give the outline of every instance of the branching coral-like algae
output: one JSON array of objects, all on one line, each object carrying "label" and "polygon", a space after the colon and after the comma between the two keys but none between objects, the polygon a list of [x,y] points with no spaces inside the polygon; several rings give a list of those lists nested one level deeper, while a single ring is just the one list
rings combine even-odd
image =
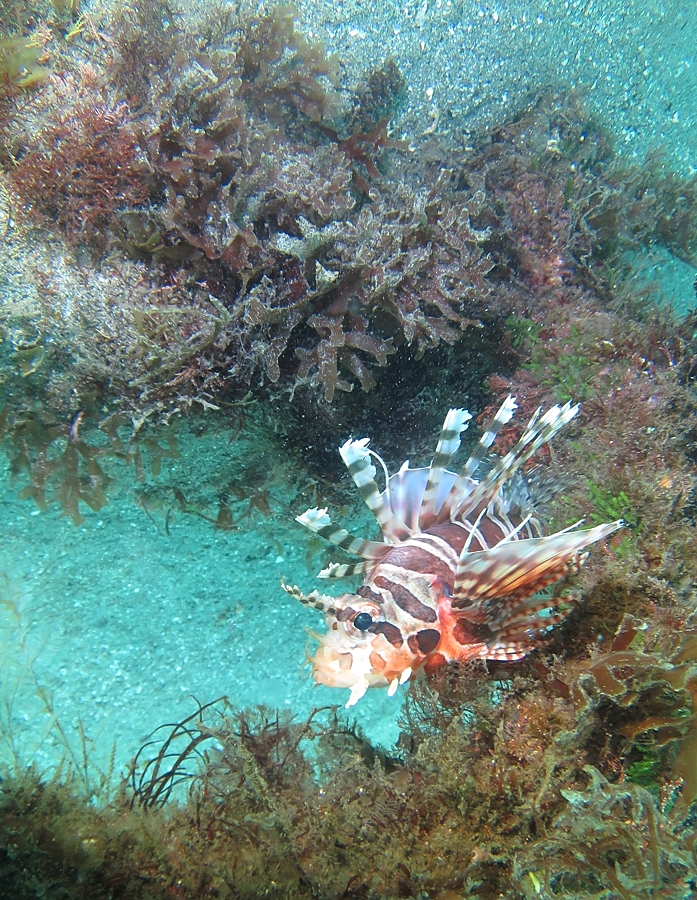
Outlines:
[{"label": "branching coral-like algae", "polygon": [[[445,359],[470,358],[463,377],[480,404],[484,379],[503,364],[502,323],[512,316],[540,320],[547,303],[606,305],[616,297],[623,252],[658,242],[689,259],[694,238],[694,185],[672,175],[658,156],[633,169],[614,163],[610,139],[573,97],[541,96],[466,152],[435,136],[419,155],[390,133],[390,117],[398,113],[405,85],[394,60],[371,72],[353,89],[341,83],[337,59],[301,33],[292,7],[282,6],[256,17],[217,8],[191,29],[168,3],[142,1],[95,21],[85,12],[83,27],[68,40],[55,30],[46,50],[63,68],[22,108],[12,107],[4,127],[10,154],[4,166],[18,216],[60,236],[78,258],[113,268],[97,306],[87,294],[70,317],[71,328],[45,328],[44,344],[53,354],[14,395],[18,405],[32,393],[46,394],[51,412],[69,419],[86,405],[70,406],[86,389],[99,402],[150,422],[239,400],[251,388],[259,399],[292,397],[290,413],[323,428],[314,444],[340,440],[327,424],[336,411],[349,427],[366,419],[363,391],[375,392],[374,415],[417,400]],[[546,363],[546,379],[562,394],[585,400],[592,358],[584,347]],[[57,397],[47,375],[58,359],[74,385]],[[78,288],[52,285],[45,299],[47,321],[64,291]],[[502,368],[516,364],[515,346]]]},{"label": "branching coral-like algae", "polygon": [[[80,349],[80,381],[92,375],[101,393],[152,418],[184,410],[194,397],[204,404],[243,395],[251,384],[260,395],[307,394],[315,407],[342,406],[350,413],[360,401],[346,396],[379,387],[385,369],[409,364],[417,379],[432,354],[483,335],[499,347],[498,321],[561,287],[578,299],[611,293],[606,272],[624,250],[659,242],[688,259],[694,235],[693,185],[669,174],[659,158],[633,170],[613,164],[610,142],[574,98],[543,96],[467,153],[442,140],[417,157],[390,133],[390,117],[399,109],[404,83],[393,60],[371,73],[352,90],[340,83],[338,60],[299,31],[293,8],[282,6],[259,18],[215,10],[195,29],[187,30],[165,2],[140,2],[97,23],[89,19],[73,40],[88,56],[105,46],[109,65],[84,64],[55,38],[48,48],[66,70],[61,79],[50,79],[27,109],[17,110],[5,126],[13,157],[6,167],[19,215],[61,235],[77,252],[106,260],[121,255],[116,267],[128,284],[151,282],[145,306],[118,303],[132,327],[113,321],[116,313],[107,305],[94,328],[81,327],[76,315],[67,356]],[[159,348],[147,365],[130,351],[134,327]],[[106,350],[103,335],[119,376],[106,377],[102,360]],[[175,290],[176,310],[150,298]],[[573,375],[557,360],[554,378]]]}]

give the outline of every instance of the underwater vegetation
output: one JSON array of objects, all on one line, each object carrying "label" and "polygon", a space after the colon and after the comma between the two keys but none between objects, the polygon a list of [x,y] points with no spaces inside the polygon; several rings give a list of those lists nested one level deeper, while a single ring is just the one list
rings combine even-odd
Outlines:
[{"label": "underwater vegetation", "polygon": [[[437,426],[439,390],[464,394],[473,410],[494,402],[486,386],[525,370],[536,383],[536,401],[595,400],[592,381],[606,370],[618,373],[621,359],[644,360],[658,372],[691,358],[692,336],[678,349],[667,320],[658,326],[641,321],[625,254],[660,245],[684,259],[693,259],[695,238],[695,183],[672,174],[662,156],[630,168],[615,158],[609,133],[593,121],[578,96],[541,93],[506,122],[464,149],[447,135],[428,135],[418,153],[389,130],[404,95],[404,80],[391,59],[349,88],[342,83],[338,60],[303,35],[292,7],[281,6],[258,18],[229,8],[212,10],[194,29],[163,2],[141,0],[111,14],[83,13],[71,27],[69,13],[25,28],[30,43],[41,35],[45,55],[61,71],[30,92],[13,86],[2,125],[2,168],[13,238],[38,244],[28,264],[37,295],[2,308],[0,369],[13,420],[39,416],[68,429],[78,414],[97,425],[123,413],[135,433],[194,413],[226,410],[247,398],[283,406],[289,439],[300,437],[310,463],[324,475],[335,472],[333,449],[350,429],[414,439],[420,411]],[[616,335],[631,305],[637,316],[627,335]]]},{"label": "underwater vegetation", "polygon": [[[92,428],[88,438],[84,437],[88,427],[81,412],[68,424],[48,420],[38,412],[28,411],[24,417],[10,418],[8,404],[0,413],[0,437],[6,438],[12,448],[9,454],[10,474],[13,480],[24,477],[29,482],[18,491],[21,499],[32,499],[43,512],[52,504],[58,504],[63,515],[68,515],[76,526],[84,522],[80,503],[97,512],[107,504],[106,488],[114,479],[104,468],[104,458],[120,459],[127,466],[133,464],[136,480],[145,484],[147,472],[156,477],[160,474],[162,459],[178,459],[179,453],[174,435],[132,434],[123,419],[117,416],[103,423],[99,432]],[[130,436],[123,440],[119,435],[120,426]],[[164,437],[167,447],[159,443]]]},{"label": "underwater vegetation", "polygon": [[12,182],[19,196],[27,198],[32,219],[47,227],[58,229],[72,245],[79,243],[96,251],[104,250],[107,240],[105,230],[117,212],[126,206],[144,204],[148,198],[148,189],[135,175],[137,160],[136,138],[126,125],[128,114],[125,104],[110,104],[107,100],[98,106],[86,77],[80,86],[70,82],[62,87],[71,97],[63,114],[57,112],[40,132],[32,149],[26,148],[21,158],[12,169]]},{"label": "underwater vegetation", "polygon": [[39,86],[48,80],[49,70],[40,64],[43,53],[41,42],[25,37],[7,37],[0,40],[0,74],[3,84],[2,94],[6,97],[14,90],[27,90],[33,87]]},{"label": "underwater vegetation", "polygon": [[693,626],[677,631],[666,617],[647,627],[627,617],[609,647],[582,658],[502,664],[488,673],[481,663],[439,670],[430,681],[414,684],[405,702],[399,746],[389,755],[370,746],[357,727],[331,707],[314,710],[306,721],[294,720],[289,711],[236,710],[223,701],[198,705],[184,721],[161,727],[142,748],[117,793],[91,799],[69,778],[40,779],[36,771],[20,770],[4,779],[0,793],[0,882],[16,898],[40,896],[42,892],[67,897],[289,897],[580,898],[688,898],[697,895],[697,822],[695,818],[697,729],[691,700],[697,691],[697,635]]},{"label": "underwater vegetation", "polygon": [[[21,496],[82,523],[105,504],[126,471],[137,486],[136,501],[165,535],[174,512],[201,517],[222,530],[282,521],[316,568],[317,541],[294,530],[291,509],[354,503],[337,471],[335,447],[352,433],[370,434],[391,462],[427,459],[432,435],[453,397],[485,423],[510,393],[521,410],[497,435],[501,454],[512,448],[537,407],[582,401],[573,425],[540,454],[563,485],[545,513],[546,530],[561,530],[585,515],[590,525],[622,518],[629,527],[594,552],[578,586],[579,600],[546,649],[518,663],[480,662],[441,668],[406,693],[399,745],[390,751],[372,747],[354,723],[330,707],[300,721],[287,712],[243,710],[204,697],[187,720],[162,727],[144,746],[118,791],[69,768],[46,774],[19,766],[3,771],[0,786],[0,893],[13,898],[481,898],[697,898],[697,624],[696,613],[697,317],[677,321],[636,278],[629,260],[659,247],[694,266],[697,249],[697,182],[677,176],[659,153],[631,167],[614,156],[611,135],[590,117],[580,97],[542,92],[465,148],[446,132],[418,137],[396,133],[405,85],[395,61],[384,61],[348,86],[337,59],[304,35],[291,6],[253,17],[227,4],[191,26],[172,3],[138,0],[98,13],[61,0],[11,22],[0,46],[0,178],[9,211],[2,241],[28,243],[36,295],[0,311],[1,437]],[[262,419],[277,441],[254,469],[210,475],[209,492],[181,480],[152,483],[180,453],[181,434],[225,430],[229,457]]]},{"label": "underwater vegetation", "polygon": [[[614,161],[610,137],[589,118],[578,98],[542,94],[511,120],[465,149],[432,135],[419,153],[389,131],[406,87],[395,63],[389,60],[352,87],[341,83],[339,61],[303,35],[290,6],[279,6],[263,17],[216,8],[193,30],[163,2],[141,0],[96,21],[85,12],[74,35],[55,27],[44,51],[62,66],[30,99],[13,107],[5,127],[5,178],[19,219],[59,236],[79,259],[109,270],[113,302],[75,313],[70,334],[59,336],[51,322],[42,322],[45,339],[74,375],[73,393],[50,397],[52,408],[76,415],[87,385],[92,401],[107,402],[154,422],[189,409],[241,398],[251,387],[260,397],[295,397],[320,420],[331,405],[356,418],[362,405],[361,393],[378,389],[388,369],[399,383],[407,367],[419,384],[436,360],[467,341],[498,349],[503,319],[562,284],[566,300],[608,299],[607,272],[624,251],[657,242],[689,260],[695,235],[694,184],[672,174],[659,156],[631,169]],[[35,377],[32,390],[52,389]]]}]

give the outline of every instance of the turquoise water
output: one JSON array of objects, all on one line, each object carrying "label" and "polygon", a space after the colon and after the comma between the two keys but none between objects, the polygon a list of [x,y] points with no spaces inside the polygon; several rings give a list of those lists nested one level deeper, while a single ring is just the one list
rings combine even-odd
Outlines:
[{"label": "turquoise water", "polygon": [[[66,753],[80,756],[85,738],[91,764],[106,770],[115,745],[115,772],[122,772],[148,734],[158,725],[183,718],[193,709],[193,696],[203,704],[226,694],[239,707],[262,703],[291,710],[302,718],[315,706],[345,702],[344,692],[314,686],[304,665],[308,629],[322,629],[321,617],[297,604],[280,589],[281,580],[310,591],[323,559],[294,520],[309,504],[297,476],[299,445],[275,441],[273,421],[249,425],[241,434],[220,415],[198,411],[175,426],[180,459],[164,460],[161,474],[150,477],[146,501],[131,469],[115,459],[105,465],[113,478],[108,505],[96,512],[81,506],[86,521],[76,528],[55,504],[46,514],[18,496],[23,477],[12,480],[6,459],[0,469],[2,607],[3,759],[51,770]],[[349,78],[393,56],[406,78],[406,98],[395,117],[393,131],[420,152],[431,133],[467,144],[474,133],[506,118],[540,87],[584,89],[594,113],[616,136],[619,153],[640,160],[650,148],[661,146],[676,169],[690,176],[697,166],[697,61],[694,48],[697,14],[694,3],[464,3],[431,1],[405,4],[300,4],[300,25],[341,55]],[[4,244],[0,249],[2,303],[6,309],[31,308],[42,289],[33,266],[41,236],[16,229],[5,202]],[[215,530],[211,521],[182,511],[172,492],[174,486],[210,518],[216,518],[216,490],[264,451],[268,476],[266,505],[246,516],[247,500],[232,502],[236,531]],[[642,260],[640,278],[658,282],[665,301],[684,313],[694,304],[694,268],[659,249]],[[397,739],[401,698],[372,690],[354,713],[371,739],[389,746]],[[85,263],[48,236],[42,267],[70,269],[65,296],[55,306],[67,330],[74,307],[69,296],[83,276]],[[415,454],[434,444],[436,435],[423,429]],[[461,399],[443,395],[434,419]],[[375,447],[381,446],[381,434],[370,434]],[[389,459],[394,470],[403,460]]]},{"label": "turquoise water", "polygon": [[[247,519],[248,501],[232,503],[233,518],[243,518],[236,531],[222,531],[195,515],[183,513],[167,488],[179,484],[190,502],[204,496],[208,514],[216,515],[215,487],[247,466],[269,433],[251,426],[251,434],[229,441],[235,433],[223,423],[207,421],[207,435],[191,435],[185,422],[177,435],[181,459],[164,461],[161,475],[148,480],[154,495],[161,486],[162,502],[148,498],[142,508],[131,471],[114,462],[110,470],[119,481],[110,487],[110,503],[96,514],[85,507],[85,523],[78,528],[55,507],[43,514],[30,502],[18,500],[6,465],[3,474],[3,570],[7,577],[2,593],[5,695],[13,698],[3,711],[3,731],[11,737],[20,761],[49,769],[68,752],[81,752],[81,731],[88,737],[92,765],[106,769],[115,743],[117,767],[124,768],[153,729],[167,721],[179,721],[195,709],[195,697],[203,704],[225,695],[238,708],[263,704],[306,716],[313,707],[345,701],[344,693],[313,685],[305,660],[309,628],[322,631],[322,617],[291,599],[280,587],[282,581],[311,590],[321,555],[309,552],[304,530],[292,520],[308,506],[294,492],[293,454],[266,447],[273,474],[266,516],[255,509]],[[360,720],[374,740],[388,744],[397,739],[395,722],[400,701],[376,690],[361,705]],[[56,715],[62,727],[50,729]]]}]

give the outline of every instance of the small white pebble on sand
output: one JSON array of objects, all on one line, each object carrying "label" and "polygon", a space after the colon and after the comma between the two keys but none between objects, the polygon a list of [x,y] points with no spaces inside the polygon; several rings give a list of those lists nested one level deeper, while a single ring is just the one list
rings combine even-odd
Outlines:
[{"label": "small white pebble on sand", "polygon": [[276,558],[275,562],[276,564],[280,564],[284,562],[285,561],[283,556],[279,555]]}]

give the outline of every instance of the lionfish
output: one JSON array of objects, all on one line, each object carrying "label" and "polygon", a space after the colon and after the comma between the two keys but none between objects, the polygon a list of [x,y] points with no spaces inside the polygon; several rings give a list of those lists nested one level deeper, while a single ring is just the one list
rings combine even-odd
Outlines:
[{"label": "lionfish", "polygon": [[[535,480],[522,476],[521,467],[577,414],[579,407],[570,403],[535,413],[517,443],[478,481],[473,477],[500,430],[513,417],[516,401],[509,395],[458,475],[447,468],[460,445],[460,437],[472,417],[466,409],[451,409],[446,416],[430,467],[410,468],[408,459],[392,477],[380,456],[368,447],[369,439],[348,440],[339,451],[363,499],[381,527],[382,541],[362,540],[332,522],[326,509],[310,508],[296,520],[332,544],[363,560],[354,564],[331,564],[319,573],[319,578],[336,578],[361,574],[365,583],[355,592],[333,597],[314,591],[306,596],[297,587],[283,586],[295,598],[325,613],[327,628],[312,659],[316,683],[351,689],[346,707],[354,706],[370,686],[387,686],[391,696],[400,685],[450,662],[474,659],[517,660],[544,643],[552,627],[566,617],[578,598],[567,591],[570,578],[579,572],[589,553],[584,549],[623,526],[620,521],[580,530],[582,521],[545,537],[535,507]],[[384,491],[377,487],[373,459],[381,466],[385,479]],[[539,593],[559,581],[551,595]],[[536,493],[549,496],[549,485]]]}]

